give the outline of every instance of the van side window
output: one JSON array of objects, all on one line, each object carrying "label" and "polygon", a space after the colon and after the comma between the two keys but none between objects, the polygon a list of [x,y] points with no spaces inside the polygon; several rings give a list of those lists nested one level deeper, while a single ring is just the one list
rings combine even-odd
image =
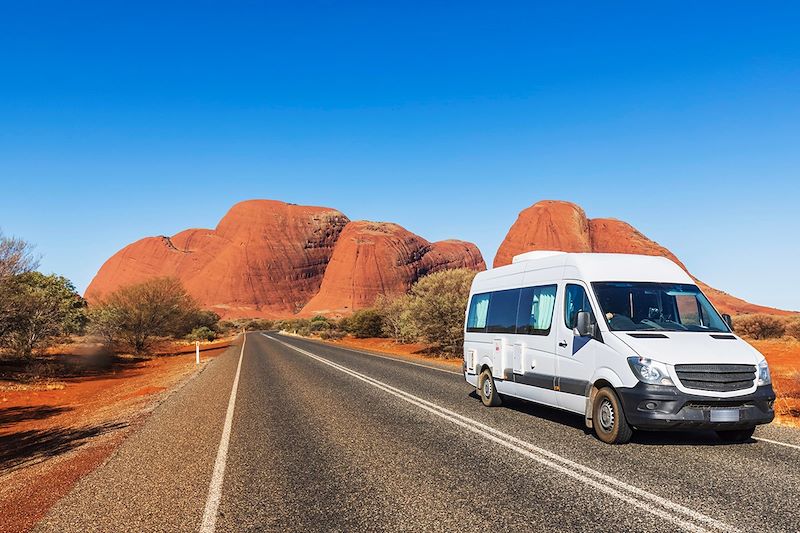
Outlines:
[{"label": "van side window", "polygon": [[565,325],[570,329],[575,328],[577,321],[577,314],[581,311],[588,311],[592,316],[593,321],[594,317],[588,297],[585,290],[581,285],[569,284],[566,286],[565,299],[565,313],[564,311]]},{"label": "van side window", "polygon": [[528,287],[521,290],[520,302],[517,317],[517,333],[535,335],[549,335],[553,317],[557,286],[552,285],[537,287]]},{"label": "van side window", "polygon": [[467,323],[467,332],[484,332],[486,328],[486,324],[491,293],[473,295],[470,305]]},{"label": "van side window", "polygon": [[520,289],[511,289],[509,290],[497,291],[493,292],[490,300],[487,327],[487,332],[492,333],[515,333],[517,309],[520,295]]}]

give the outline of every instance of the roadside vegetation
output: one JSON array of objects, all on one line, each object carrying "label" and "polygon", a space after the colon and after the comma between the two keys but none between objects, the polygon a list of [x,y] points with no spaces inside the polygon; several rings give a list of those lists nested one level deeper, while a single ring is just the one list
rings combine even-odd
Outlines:
[{"label": "roadside vegetation", "polygon": [[756,340],[773,339],[779,339],[785,337],[789,339],[800,340],[800,316],[796,316],[787,317],[765,314],[752,314],[748,315],[741,315],[734,317],[733,321],[734,331],[741,336]]},{"label": "roadside vegetation", "polygon": [[359,339],[376,338],[387,338],[403,344],[419,343],[427,345],[429,354],[444,358],[460,358],[463,345],[463,322],[470,286],[475,272],[468,269],[454,269],[435,273],[422,277],[413,285],[408,293],[400,296],[379,298],[373,307],[355,311],[352,315],[337,319],[319,316],[308,319],[295,319],[272,322],[273,328],[303,336],[315,336],[325,340],[336,340],[348,335]]},{"label": "roadside vegetation", "polygon": [[[101,338],[112,351],[140,355],[151,351],[155,345],[164,341],[187,340],[211,341],[243,327],[239,324],[221,322],[218,315],[210,311],[200,309],[178,280],[167,278],[156,278],[140,284],[123,287],[91,306],[78,294],[74,286],[67,278],[54,274],[47,275],[38,271],[39,260],[32,245],[22,239],[6,236],[0,232],[0,359],[25,363],[29,367],[55,345],[69,344],[76,337],[87,334]],[[265,325],[249,320],[245,325],[251,328]]]},{"label": "roadside vegetation", "polygon": [[35,270],[38,266],[38,259],[29,243],[19,239],[7,237],[0,233],[0,349],[3,356],[24,359],[28,359],[60,340],[66,339],[69,335],[81,334],[87,325],[86,302],[76,291],[71,282],[63,277],[55,275],[45,275]]}]

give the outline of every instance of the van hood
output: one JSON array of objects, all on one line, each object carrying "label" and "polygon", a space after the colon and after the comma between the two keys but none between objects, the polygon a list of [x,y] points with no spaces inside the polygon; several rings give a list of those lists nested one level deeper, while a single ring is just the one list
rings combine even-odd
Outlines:
[{"label": "van hood", "polygon": [[759,352],[737,336],[730,334],[712,334],[722,338],[716,338],[709,333],[693,332],[658,332],[654,331],[640,332],[611,332],[621,341],[635,351],[637,355],[672,365],[681,364],[713,363],[720,364],[752,364],[756,365],[764,358]]}]

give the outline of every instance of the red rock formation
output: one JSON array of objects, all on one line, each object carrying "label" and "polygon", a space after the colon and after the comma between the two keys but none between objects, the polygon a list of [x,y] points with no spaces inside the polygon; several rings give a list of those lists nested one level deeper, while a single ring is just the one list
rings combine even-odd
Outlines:
[{"label": "red rock formation", "polygon": [[222,219],[215,230],[190,229],[170,237],[149,237],[128,245],[105,262],[85,293],[91,303],[120,287],[160,276],[170,276],[180,279],[190,294],[204,307],[212,309],[225,317],[289,317],[303,309],[305,314],[324,312],[347,312],[373,304],[378,294],[400,294],[425,273],[462,266],[478,270],[486,268],[480,253],[472,243],[449,241],[431,243],[392,223],[350,222],[344,214],[330,208],[301,206],[274,201],[254,200],[235,205]]},{"label": "red rock formation", "polygon": [[340,235],[319,292],[306,305],[301,314],[307,316],[318,314],[343,314],[372,305],[379,295],[397,295],[405,293],[418,278],[428,273],[446,269],[464,267],[479,270],[485,269],[485,264],[475,245],[460,241],[446,241],[431,243],[396,224],[356,221],[348,224]]},{"label": "red rock formation", "polygon": [[[669,258],[688,272],[684,264],[670,251],[656,242],[649,239],[629,224],[615,219],[588,219],[580,207],[572,203],[560,201],[541,201],[521,212],[498,250],[494,262],[494,267],[510,264],[514,255],[533,250],[559,250],[571,252],[623,253],[664,256]],[[706,285],[698,280],[698,285],[721,312],[733,314],[762,312],[776,314],[791,314],[790,312],[752,304]]]},{"label": "red rock formation", "polygon": [[338,236],[348,221],[347,217],[338,211],[329,208],[292,205],[277,201],[256,200],[238,203],[222,219],[215,230],[186,230],[171,238],[163,237],[145,238],[124,248],[105,263],[87,289],[86,295],[90,302],[120,287],[158,276],[173,276],[181,280],[189,292],[205,307],[213,309],[224,316],[285,316],[299,310],[318,290]]},{"label": "red rock formation", "polygon": [[569,202],[545,200],[537,203],[522,211],[510,229],[498,250],[494,260],[494,267],[510,264],[513,256],[524,251],[550,249],[574,252],[591,252],[591,241],[588,220],[582,208]]}]

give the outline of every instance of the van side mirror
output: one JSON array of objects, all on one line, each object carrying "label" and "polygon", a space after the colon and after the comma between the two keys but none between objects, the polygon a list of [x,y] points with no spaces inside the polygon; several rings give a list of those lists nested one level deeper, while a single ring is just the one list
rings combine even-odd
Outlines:
[{"label": "van side mirror", "polygon": [[731,315],[727,314],[723,314],[722,316],[723,320],[728,327],[733,331],[734,329]]},{"label": "van side mirror", "polygon": [[595,336],[595,325],[592,319],[591,313],[587,311],[581,311],[577,313],[576,326],[574,329],[574,334],[578,336]]}]

